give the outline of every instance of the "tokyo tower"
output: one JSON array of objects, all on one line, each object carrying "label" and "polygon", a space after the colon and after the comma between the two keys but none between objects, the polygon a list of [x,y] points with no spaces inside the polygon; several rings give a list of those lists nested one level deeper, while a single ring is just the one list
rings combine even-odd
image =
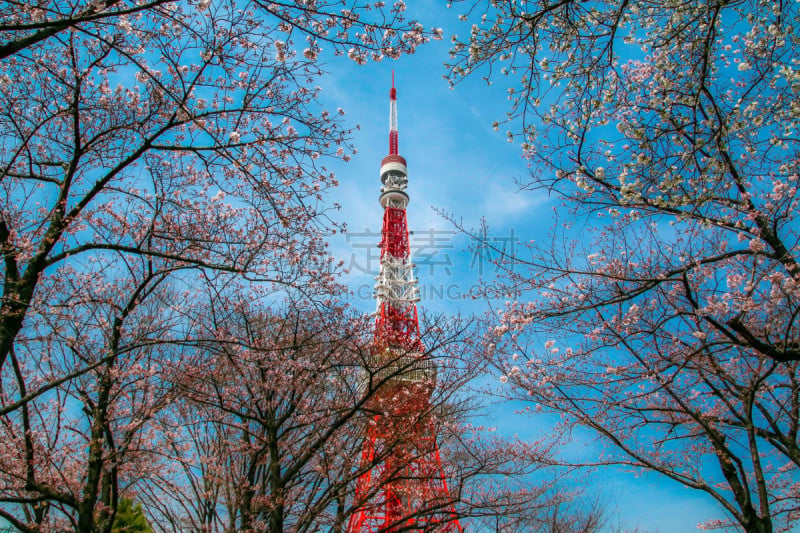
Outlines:
[{"label": "tokyo tower", "polygon": [[367,425],[361,460],[365,471],[357,480],[355,500],[358,509],[349,519],[346,533],[388,533],[406,531],[419,531],[443,533],[462,533],[463,529],[457,519],[444,474],[431,413],[430,397],[436,385],[436,366],[421,344],[416,304],[420,297],[410,257],[406,209],[408,202],[406,161],[398,152],[397,103],[393,76],[390,98],[389,154],[381,161],[380,176],[382,187],[379,199],[384,210],[380,251],[380,268],[376,286],[377,314],[370,369],[372,383],[378,388],[367,407],[373,414]]}]

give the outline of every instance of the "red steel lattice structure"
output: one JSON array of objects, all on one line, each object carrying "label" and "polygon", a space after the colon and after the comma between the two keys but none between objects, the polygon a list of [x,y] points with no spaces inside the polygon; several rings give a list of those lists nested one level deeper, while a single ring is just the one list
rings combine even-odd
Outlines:
[{"label": "red steel lattice structure", "polygon": [[380,202],[384,209],[380,269],[376,285],[377,315],[370,373],[373,384],[379,387],[369,405],[375,414],[367,426],[361,463],[365,470],[357,482],[355,501],[359,506],[348,522],[347,533],[389,533],[397,531],[421,531],[443,533],[462,533],[463,529],[456,517],[452,499],[448,489],[436,440],[435,428],[430,416],[430,397],[436,385],[436,367],[421,344],[416,305],[419,293],[411,262],[406,212],[408,202],[406,161],[398,152],[396,92],[393,78],[390,99],[389,155],[382,159],[380,173],[382,184]]}]

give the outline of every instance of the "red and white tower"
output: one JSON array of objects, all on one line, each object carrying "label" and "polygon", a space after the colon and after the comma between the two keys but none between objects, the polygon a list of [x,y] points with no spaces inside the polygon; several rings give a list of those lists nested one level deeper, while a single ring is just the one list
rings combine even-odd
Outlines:
[{"label": "red and white tower", "polygon": [[419,531],[449,533],[461,533],[463,529],[456,518],[452,498],[447,487],[431,415],[430,397],[436,385],[436,366],[421,344],[416,304],[420,296],[411,263],[406,212],[408,202],[406,161],[398,152],[397,103],[393,78],[390,96],[389,154],[381,162],[380,176],[382,184],[380,202],[384,209],[382,233],[380,269],[376,285],[377,314],[370,372],[372,383],[378,389],[368,406],[374,414],[367,427],[362,454],[362,466],[372,466],[360,476],[356,489],[357,512],[349,519],[347,533],[389,533],[395,531]]}]

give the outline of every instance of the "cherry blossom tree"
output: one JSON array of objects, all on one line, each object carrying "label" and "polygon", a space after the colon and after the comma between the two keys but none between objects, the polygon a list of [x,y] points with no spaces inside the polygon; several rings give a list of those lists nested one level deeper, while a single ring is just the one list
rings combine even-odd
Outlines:
[{"label": "cherry blossom tree", "polygon": [[[491,348],[504,384],[502,395],[530,403],[533,412],[559,412],[566,420],[553,432],[566,439],[577,427],[589,428],[599,436],[603,452],[597,457],[585,457],[569,463],[586,466],[612,465],[655,472],[715,498],[735,524],[747,531],[789,531],[798,518],[796,442],[798,392],[795,363],[779,363],[762,357],[752,359],[740,352],[713,350],[699,343],[688,348],[676,334],[660,331],[660,313],[642,310],[641,323],[651,323],[651,342],[658,341],[657,348],[625,338],[605,323],[613,318],[598,311],[573,320],[574,331],[590,327],[594,340],[538,343],[528,332],[509,334],[517,339],[500,340]],[[731,521],[709,521],[705,525],[730,525]]]},{"label": "cherry blossom tree", "polygon": [[466,531],[487,531],[502,532],[533,531],[545,533],[569,533],[605,531],[611,521],[606,502],[595,497],[584,485],[585,480],[571,467],[559,464],[551,442],[545,439],[534,443],[497,435],[495,428],[479,426],[462,426],[442,440],[443,448],[448,451],[449,464],[457,473],[450,477],[458,483],[459,498],[457,510],[462,525]]},{"label": "cherry blossom tree", "polygon": [[572,2],[452,2],[474,24],[468,38],[453,37],[451,81],[475,74],[507,87],[511,107],[504,123],[510,140],[520,139],[533,171],[522,189],[546,189],[561,199],[567,223],[555,225],[548,247],[532,243],[526,253],[501,261],[506,273],[487,293],[512,299],[488,336],[485,355],[501,370],[505,394],[530,402],[534,408],[563,414],[566,427],[589,427],[609,447],[603,455],[586,463],[628,465],[659,473],[715,497],[728,519],[706,523],[708,527],[732,524],[747,531],[786,530],[797,520],[797,374],[800,271],[797,266],[798,102],[797,5],[783,2]]},{"label": "cherry blossom tree", "polygon": [[[324,308],[302,299],[262,307],[248,299],[226,296],[195,322],[197,342],[192,352],[170,370],[176,400],[155,415],[152,427],[158,427],[151,446],[160,450],[158,464],[130,490],[146,507],[153,529],[161,531],[343,531],[349,518],[363,502],[355,500],[355,484],[364,471],[382,463],[403,438],[386,443],[366,462],[362,453],[367,424],[375,417],[375,399],[390,377],[379,369],[372,377],[365,370],[373,360],[373,321],[342,309]],[[426,345],[436,357],[441,380],[423,417],[430,417],[444,461],[457,518],[477,524],[497,519],[513,529],[514,524],[548,522],[552,510],[566,507],[580,498],[557,485],[562,476],[540,475],[549,464],[543,451],[522,443],[489,437],[486,428],[469,426],[469,419],[476,414],[474,402],[459,397],[463,386],[480,370],[476,367],[455,368],[453,353],[462,353],[472,337],[464,336],[464,325],[435,321],[427,330]],[[433,501],[431,508],[415,510],[421,515],[439,510]],[[405,476],[402,467],[386,475]],[[600,513],[588,513],[596,522]],[[538,474],[536,481],[523,477]]]},{"label": "cherry blossom tree", "polygon": [[228,308],[218,305],[197,325],[207,331],[199,336],[209,339],[176,371],[173,380],[181,398],[164,413],[163,447],[170,458],[164,469],[144,483],[141,491],[159,529],[205,531],[309,531],[346,522],[345,496],[353,481],[359,455],[360,424],[356,423],[364,395],[359,379],[368,344],[368,322],[337,309],[321,309],[312,305],[289,301],[285,310],[269,309],[260,311],[248,301],[240,300]]},{"label": "cherry blossom tree", "polygon": [[[21,531],[63,530],[90,531],[111,531],[117,505],[129,487],[148,472],[155,451],[149,438],[152,417],[175,397],[161,377],[164,362],[175,359],[164,338],[170,336],[176,318],[166,303],[173,295],[165,280],[170,272],[160,271],[152,261],[128,262],[130,278],[122,284],[115,269],[108,266],[86,271],[61,272],[61,277],[49,286],[54,292],[46,319],[31,325],[15,343],[10,353],[13,378],[4,382],[4,394],[16,391],[18,400],[5,403],[0,431],[2,445],[0,516]],[[32,398],[29,389],[49,389]],[[81,292],[70,291],[79,283]],[[37,354],[24,359],[22,354]]]},{"label": "cherry blossom tree", "polygon": [[335,286],[336,268],[325,249],[324,235],[337,231],[324,195],[337,182],[323,161],[349,157],[348,133],[339,111],[324,110],[317,104],[318,55],[329,51],[359,62],[404,54],[437,33],[403,17],[404,4],[355,6],[345,2],[289,3],[112,0],[87,2],[9,3],[0,14],[0,242],[2,286],[0,317],[0,516],[20,531],[66,530],[110,531],[118,502],[160,465],[156,445],[162,430],[157,414],[178,398],[169,378],[198,343],[192,317],[210,312],[197,289],[247,284],[256,300],[277,287],[295,287],[310,295],[328,295]]},{"label": "cherry blossom tree", "polygon": [[[335,115],[314,106],[317,90],[309,87],[319,72],[313,62],[324,38],[338,54],[346,45],[353,60],[363,61],[368,51],[393,55],[410,50],[427,38],[420,25],[400,19],[401,3],[386,14],[379,8],[335,11],[338,1],[319,9],[276,5],[200,4],[162,3],[129,14],[120,1],[79,6],[52,5],[52,9],[20,5],[3,13],[8,22],[4,38],[23,40],[44,19],[76,18],[64,31],[26,46],[2,62],[3,208],[0,238],[4,255],[4,295],[0,326],[0,369],[4,365],[12,344],[23,323],[42,275],[78,258],[111,250],[166,258],[203,268],[249,274],[255,279],[278,280],[279,269],[258,254],[258,250],[296,252],[301,243],[309,247],[310,265],[321,252],[308,227],[324,210],[320,193],[336,181],[319,163],[321,156],[344,156],[346,134]],[[297,58],[291,32],[303,32],[310,44],[301,58]],[[104,14],[103,18],[80,18],[82,12]],[[377,21],[362,15],[377,10]],[[350,33],[363,44],[356,48]]]},{"label": "cherry blossom tree", "polygon": [[[763,2],[657,5],[624,2],[587,6],[576,2],[517,4],[513,2],[493,2],[491,7],[469,2],[470,13],[486,22],[474,26],[469,41],[453,45],[452,79],[480,71],[509,82],[512,102],[509,127],[519,126],[527,156],[538,164],[527,187],[544,187],[563,197],[577,212],[615,220],[585,264],[570,261],[567,270],[585,272],[592,304],[612,303],[681,285],[682,308],[695,316],[710,338],[740,346],[780,361],[797,360],[796,288],[800,275],[796,262],[797,237],[793,224],[797,203],[797,39],[793,29],[798,17],[796,6]],[[623,235],[642,242],[638,259],[615,256]]]},{"label": "cherry blossom tree", "polygon": [[[349,517],[361,503],[353,499],[358,476],[385,460],[381,451],[365,463],[362,452],[366,423],[373,418],[374,397],[390,377],[382,373],[382,382],[370,379],[365,369],[373,358],[373,321],[338,309],[322,308],[297,301],[286,303],[286,310],[268,309],[260,311],[247,300],[242,300],[227,309],[217,304],[202,323],[208,339],[190,360],[186,360],[173,379],[181,399],[163,412],[162,447],[170,457],[161,470],[142,484],[138,492],[153,516],[153,526],[165,531],[314,531],[323,528],[342,532]],[[466,378],[462,375],[459,379],[448,379],[436,390],[430,409],[439,421],[433,426],[443,438],[467,412],[452,397]],[[440,328],[427,337],[432,349],[445,349],[449,344],[460,344],[458,328]],[[468,478],[488,474],[488,463],[465,459],[460,462],[456,482],[468,483]],[[443,375],[459,377],[440,365]],[[508,463],[507,459],[493,459],[491,464]],[[395,443],[387,443],[384,450],[389,454]]]}]

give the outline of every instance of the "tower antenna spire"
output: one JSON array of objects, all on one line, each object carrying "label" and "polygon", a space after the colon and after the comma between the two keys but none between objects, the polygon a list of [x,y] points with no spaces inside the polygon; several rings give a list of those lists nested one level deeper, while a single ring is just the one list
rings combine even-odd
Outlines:
[{"label": "tower antenna spire", "polygon": [[397,92],[395,87],[394,70],[392,70],[392,86],[390,92],[390,121],[389,144],[389,155],[399,155],[399,151],[397,114]]}]

